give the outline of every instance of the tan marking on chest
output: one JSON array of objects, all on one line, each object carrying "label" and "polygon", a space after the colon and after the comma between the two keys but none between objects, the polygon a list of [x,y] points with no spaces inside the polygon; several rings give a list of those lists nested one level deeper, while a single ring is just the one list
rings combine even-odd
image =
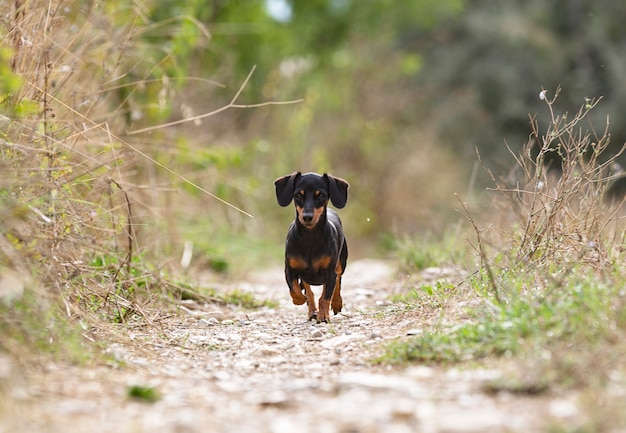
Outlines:
[{"label": "tan marking on chest", "polygon": [[312,265],[314,270],[318,271],[321,269],[327,269],[333,257],[329,256],[322,256],[321,258],[314,260]]},{"label": "tan marking on chest", "polygon": [[302,259],[298,257],[289,257],[288,260],[289,267],[293,269],[306,269],[308,266],[306,262]]}]

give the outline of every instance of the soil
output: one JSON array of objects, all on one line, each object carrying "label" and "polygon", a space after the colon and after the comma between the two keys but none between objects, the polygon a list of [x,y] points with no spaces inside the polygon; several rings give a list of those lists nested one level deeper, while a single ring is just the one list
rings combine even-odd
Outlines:
[{"label": "soil", "polygon": [[[264,433],[474,432],[535,432],[555,422],[565,423],[577,417],[576,399],[559,396],[532,396],[487,392],[484,385],[502,376],[498,368],[474,365],[461,368],[415,365],[398,367],[372,362],[383,354],[386,343],[420,332],[440,316],[407,309],[389,301],[391,293],[406,291],[408,282],[383,261],[351,262],[344,277],[344,310],[327,325],[306,321],[306,306],[292,306],[280,269],[269,269],[242,282],[222,283],[224,291],[234,287],[251,292],[259,299],[274,299],[278,307],[249,311],[190,301],[184,302],[177,314],[155,316],[153,324],[123,325],[124,337],[106,347],[110,361],[82,367],[61,362],[47,363],[41,368],[23,370],[0,355],[0,432],[158,432],[205,433],[209,432]],[[129,398],[128,389],[132,386],[153,387],[160,397],[154,402]],[[427,281],[443,277],[459,278],[458,272],[447,269],[429,269],[416,278]],[[447,320],[463,320],[465,305],[456,305]]]}]

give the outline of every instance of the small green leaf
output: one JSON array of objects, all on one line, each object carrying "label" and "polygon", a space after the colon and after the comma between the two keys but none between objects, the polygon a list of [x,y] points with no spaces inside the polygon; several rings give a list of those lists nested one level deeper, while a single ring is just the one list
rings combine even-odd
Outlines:
[{"label": "small green leaf", "polygon": [[127,392],[127,396],[130,398],[146,402],[153,403],[161,399],[161,397],[158,391],[153,387],[137,385],[133,385],[128,388]]}]

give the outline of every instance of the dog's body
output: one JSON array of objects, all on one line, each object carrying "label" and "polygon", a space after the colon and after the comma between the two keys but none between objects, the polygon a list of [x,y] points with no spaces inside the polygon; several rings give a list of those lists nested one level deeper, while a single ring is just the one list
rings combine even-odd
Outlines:
[{"label": "dog's body", "polygon": [[[301,305],[306,302],[308,306],[309,320],[315,319],[319,322],[329,322],[329,307],[336,314],[342,310],[341,285],[341,278],[346,267],[348,252],[341,221],[337,213],[327,207],[329,199],[336,208],[343,208],[347,201],[348,184],[345,180],[325,174],[308,173],[304,174],[298,172],[275,180],[277,201],[283,208],[294,201],[296,210],[296,217],[289,229],[286,240],[285,261],[285,277],[294,304]],[[323,292],[319,299],[319,314],[310,285],[323,285]]]}]

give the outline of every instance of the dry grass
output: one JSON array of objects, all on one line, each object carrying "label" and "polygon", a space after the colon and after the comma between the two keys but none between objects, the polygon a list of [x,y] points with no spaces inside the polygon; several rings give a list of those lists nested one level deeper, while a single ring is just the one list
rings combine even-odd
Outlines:
[{"label": "dry grass", "polygon": [[[28,357],[28,351],[59,353],[71,359],[84,352],[80,341],[88,337],[88,323],[98,319],[93,313],[97,306],[104,316],[123,321],[130,311],[139,312],[143,301],[132,294],[139,278],[145,278],[139,258],[141,254],[135,234],[136,217],[131,198],[133,186],[127,183],[126,174],[135,160],[108,132],[111,123],[119,121],[121,114],[108,111],[111,95],[104,92],[108,80],[106,70],[114,74],[123,50],[90,18],[88,10],[76,3],[62,2],[17,1],[6,3],[10,10],[3,17],[2,49],[10,54],[10,70],[4,71],[2,81],[15,80],[17,86],[0,88],[3,114],[0,141],[0,159],[3,175],[0,185],[3,217],[0,226],[0,270],[5,288],[10,287],[13,297],[2,297],[2,347],[21,358]],[[76,319],[83,319],[84,329],[75,326]],[[7,281],[6,276],[16,274],[20,276]]]},{"label": "dry grass", "polygon": [[[158,262],[159,251],[171,247],[166,236],[155,236],[149,229],[156,216],[171,225],[176,204],[170,200],[171,187],[155,174],[155,169],[180,179],[209,197],[236,208],[185,177],[144,150],[149,144],[148,139],[123,134],[136,112],[158,112],[161,108],[140,104],[143,99],[133,95],[152,92],[166,98],[171,85],[167,80],[154,80],[144,71],[134,36],[142,24],[139,18],[127,26],[109,22],[110,15],[98,13],[98,3],[58,0],[54,1],[25,0],[4,3],[8,9],[1,19],[0,57],[10,66],[0,70],[0,169],[3,174],[0,184],[0,327],[4,336],[0,347],[15,353],[22,343],[29,341],[31,329],[39,329],[41,335],[30,346],[47,346],[54,352],[64,339],[55,335],[61,328],[81,323],[76,338],[90,340],[89,329],[107,322],[123,323],[137,316],[152,324],[164,305],[182,296],[178,287],[167,280],[167,271],[181,267]],[[21,315],[40,319],[30,321],[16,316],[16,310]],[[144,121],[160,121],[158,114]],[[239,89],[231,105],[240,108],[236,103]],[[143,73],[135,82],[128,78]]]},{"label": "dry grass", "polygon": [[[621,216],[623,197],[608,194],[617,177],[611,170],[624,148],[616,155],[605,155],[609,139],[608,126],[599,134],[585,121],[598,100],[588,100],[575,115],[557,114],[556,96],[546,100],[549,116],[542,132],[541,122],[535,117],[531,118],[533,132],[528,145],[515,157],[516,167],[511,176],[501,180],[492,175],[494,200],[488,214],[477,216],[467,203],[461,202],[461,214],[470,222],[470,242],[479,261],[478,269],[457,290],[480,295],[482,299],[480,306],[470,310],[470,320],[452,327],[444,323],[436,324],[421,336],[391,345],[383,360],[391,362],[414,361],[441,364],[488,362],[508,372],[506,376],[489,386],[489,390],[526,394],[578,392],[585,399],[580,406],[584,421],[571,431],[597,431],[594,426],[602,426],[601,431],[616,431],[624,426],[623,419],[604,420],[601,413],[617,413],[623,409],[623,402],[615,400],[600,411],[598,405],[587,406],[587,399],[607,403],[611,393],[622,393],[626,386],[622,359],[626,352],[625,283],[626,268],[623,256],[624,229]],[[555,431],[570,431],[571,426],[555,424]]]},{"label": "dry grass", "polygon": [[516,163],[507,178],[498,179],[486,168],[495,186],[491,190],[495,192],[490,217],[475,217],[466,204],[461,202],[462,214],[472,225],[475,238],[474,249],[481,260],[481,266],[489,280],[492,292],[499,302],[502,289],[494,274],[494,266],[502,270],[531,269],[540,276],[536,279],[562,284],[575,272],[589,270],[601,276],[612,270],[615,263],[620,261],[623,239],[622,196],[616,201],[615,196],[608,193],[620,175],[613,170],[626,145],[616,154],[606,155],[610,139],[608,120],[601,134],[591,125],[585,125],[588,113],[599,103],[599,99],[587,100],[578,112],[557,114],[556,102],[559,92],[558,88],[552,99],[545,98],[546,92],[542,92],[549,114],[544,133],[536,116],[531,117],[532,132],[529,141],[518,155],[511,151]]},{"label": "dry grass", "polygon": [[512,210],[512,225],[522,236],[515,239],[515,261],[520,262],[533,262],[538,265],[576,263],[584,262],[594,264],[599,268],[606,266],[611,248],[621,241],[611,229],[618,216],[619,208],[606,200],[605,194],[608,187],[616,178],[610,169],[625,150],[625,146],[616,154],[607,156],[606,151],[610,140],[608,118],[605,128],[599,135],[592,126],[587,127],[583,123],[588,113],[598,104],[599,100],[587,100],[578,112],[571,116],[567,113],[556,115],[555,104],[559,89],[551,100],[545,99],[550,115],[546,131],[542,133],[536,117],[531,118],[532,138],[517,158],[514,182],[499,182],[492,176],[496,188],[506,200],[506,206],[498,205],[501,209],[508,208]]}]

